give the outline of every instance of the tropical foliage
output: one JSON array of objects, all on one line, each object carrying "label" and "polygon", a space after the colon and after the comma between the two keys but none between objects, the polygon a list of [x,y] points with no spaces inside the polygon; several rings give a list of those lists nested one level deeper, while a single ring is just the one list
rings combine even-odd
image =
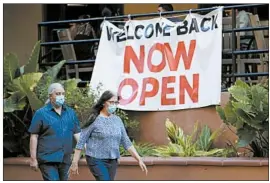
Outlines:
[{"label": "tropical foliage", "polygon": [[234,86],[230,87],[228,91],[231,95],[230,99],[224,108],[217,106],[216,110],[221,118],[228,126],[232,126],[236,129],[237,135],[239,138],[237,145],[239,147],[244,147],[249,146],[252,148],[253,156],[258,157],[268,157],[269,147],[269,95],[269,91],[268,86],[259,84],[250,86],[241,80],[237,80]]},{"label": "tropical foliage", "polygon": [[[20,67],[18,59],[16,55],[12,53],[7,54],[4,59],[4,156],[29,156],[29,135],[27,131],[31,122],[32,116],[36,110],[43,106],[48,97],[47,91],[50,84],[54,82],[59,82],[64,85],[66,93],[66,104],[75,109],[79,119],[82,124],[87,121],[90,109],[99,96],[99,93],[92,91],[89,87],[81,88],[76,86],[80,80],[74,79],[64,80],[60,80],[57,78],[58,74],[65,62],[63,61],[43,72],[39,71],[38,63],[40,48],[40,42],[37,42],[33,49],[32,53],[26,65]],[[124,122],[127,128],[131,131],[137,129],[138,122],[128,117],[127,113],[118,109],[118,113]]]},{"label": "tropical foliage", "polygon": [[192,135],[185,135],[182,129],[168,119],[167,119],[165,123],[166,129],[168,135],[169,143],[168,145],[159,147],[155,149],[155,155],[157,156],[168,157],[172,156],[187,157],[194,157],[199,156],[197,157],[206,156],[226,156],[229,154],[227,150],[223,149],[212,148],[213,141],[216,140],[220,133],[220,131],[216,131],[212,133],[211,132],[209,128],[205,125],[199,133],[199,122],[195,123],[194,128],[191,134]]},{"label": "tropical foliage", "polygon": [[[134,141],[133,140],[133,145],[137,151],[140,156],[142,157],[146,157],[153,156],[155,152],[154,150],[155,146],[153,144],[149,143],[137,143]],[[123,146],[120,146],[120,155],[123,156],[131,156],[129,152],[125,150]]]}]

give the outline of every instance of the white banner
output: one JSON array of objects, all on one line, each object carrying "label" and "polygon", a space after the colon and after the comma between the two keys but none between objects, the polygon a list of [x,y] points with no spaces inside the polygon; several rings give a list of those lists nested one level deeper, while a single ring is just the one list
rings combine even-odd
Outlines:
[{"label": "white banner", "polygon": [[120,29],[107,21],[104,22],[99,47],[90,85],[91,88],[95,90],[99,84],[102,84],[102,91],[109,90],[116,92],[121,96],[119,108],[128,110],[143,111],[174,110],[190,108],[195,108],[218,104],[220,103],[221,87],[222,42],[222,7],[221,7],[204,16],[196,14],[189,14],[183,22],[174,23],[165,18],[157,18],[149,20],[131,20],[126,23],[124,30]]}]

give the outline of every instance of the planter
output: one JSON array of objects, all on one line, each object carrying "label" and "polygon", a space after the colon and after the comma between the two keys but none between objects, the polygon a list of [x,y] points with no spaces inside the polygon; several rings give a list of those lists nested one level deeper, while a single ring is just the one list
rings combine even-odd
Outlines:
[{"label": "planter", "polygon": [[[215,106],[209,106],[207,107],[197,108],[180,110],[170,111],[153,111],[149,112],[145,111],[126,111],[130,117],[134,117],[136,119],[140,122],[140,128],[139,132],[136,136],[136,140],[141,142],[145,142],[152,143],[156,145],[168,145],[168,140],[165,125],[166,118],[168,118],[182,128],[185,134],[191,134],[194,128],[194,124],[198,121],[203,125],[207,125],[213,131],[220,129],[225,125],[221,119],[216,111]],[[226,147],[228,141],[235,142],[237,136],[233,133],[226,127],[225,127],[220,137],[214,141],[214,147],[218,148],[222,148]],[[228,92],[221,92],[221,106],[224,106],[228,101],[230,96]]]},{"label": "planter", "polygon": [[[181,157],[166,158],[146,157],[144,159],[149,171],[147,176],[142,172],[136,162],[132,157],[122,157],[119,162],[119,166],[116,177],[116,180],[269,180],[268,169],[269,162],[267,158],[224,158],[204,157],[192,158],[194,157],[180,158]],[[40,172],[35,172],[29,168],[29,158],[6,158],[4,161],[4,172],[3,176],[5,181],[10,180],[16,181],[17,180],[42,180]],[[94,180],[86,164],[85,159],[80,160],[79,175],[70,179],[74,180]]]}]

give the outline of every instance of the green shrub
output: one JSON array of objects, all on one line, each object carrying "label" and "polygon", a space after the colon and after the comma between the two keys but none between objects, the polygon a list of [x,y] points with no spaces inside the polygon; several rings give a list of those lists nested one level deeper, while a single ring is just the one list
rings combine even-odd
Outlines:
[{"label": "green shrub", "polygon": [[269,151],[269,96],[269,90],[267,86],[259,84],[250,86],[241,80],[237,80],[234,86],[230,87],[228,90],[231,96],[230,99],[224,108],[217,106],[216,109],[220,117],[226,125],[235,127],[237,132],[238,139],[237,147],[244,147],[249,146],[252,148],[253,156],[256,157],[268,157]]}]

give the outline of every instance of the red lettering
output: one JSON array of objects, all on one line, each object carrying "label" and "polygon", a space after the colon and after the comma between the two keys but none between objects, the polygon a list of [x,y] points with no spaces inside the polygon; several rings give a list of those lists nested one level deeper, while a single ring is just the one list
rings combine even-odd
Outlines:
[{"label": "red lettering", "polygon": [[167,87],[168,83],[175,83],[175,76],[171,76],[167,77],[163,77],[162,79],[162,83],[161,100],[161,105],[175,105],[176,103],[175,97],[173,100],[172,98],[170,99],[167,98],[167,94],[175,93],[174,92],[174,88],[170,87],[170,88]]},{"label": "red lettering", "polygon": [[[164,45],[160,43],[157,43],[153,45],[149,51],[148,57],[147,59],[147,63],[149,71],[156,73],[161,71],[165,68],[166,64],[165,56],[164,51]],[[153,65],[152,62],[152,58],[154,51],[159,51],[162,55],[162,60],[160,64],[158,65]]]},{"label": "red lettering", "polygon": [[178,69],[179,62],[181,57],[183,58],[185,70],[189,70],[191,66],[196,45],[196,40],[191,40],[189,47],[188,54],[187,54],[185,45],[184,41],[178,42],[178,44],[176,52],[175,57],[174,57],[170,46],[169,43],[165,43],[164,46],[165,52],[168,62],[170,70],[171,71],[177,71]]},{"label": "red lettering", "polygon": [[139,73],[143,73],[144,69],[144,64],[145,52],[144,45],[141,45],[140,48],[140,55],[139,59],[131,46],[127,46],[125,47],[124,62],[124,73],[130,73],[130,68],[131,60],[132,60],[138,72]]},{"label": "red lettering", "polygon": [[[178,43],[175,56],[173,54],[170,46],[169,43],[155,43],[151,48],[149,51],[147,59],[147,64],[149,71],[156,73],[161,71],[165,68],[166,64],[166,58],[168,63],[170,71],[177,71],[178,69],[180,59],[182,58],[184,63],[185,70],[189,70],[191,66],[196,46],[196,40],[191,40],[189,45],[189,49],[187,53],[186,48],[184,41],[178,42]],[[132,61],[139,74],[144,72],[145,47],[146,46],[142,45],[141,44],[140,49],[139,58],[136,54],[134,50],[131,46],[126,46],[125,48],[124,61],[124,73],[130,73],[131,68],[130,67]],[[161,63],[157,65],[153,65],[152,62],[152,58],[154,51],[158,51],[162,54],[162,58]]]},{"label": "red lettering", "polygon": [[[145,105],[145,102],[146,98],[154,97],[158,92],[159,88],[159,83],[157,79],[150,77],[146,78],[143,79],[142,89],[142,93],[140,99],[140,106]],[[146,91],[146,88],[148,84],[151,84],[152,86],[152,90],[148,91]]]},{"label": "red lettering", "polygon": [[[130,103],[134,101],[134,100],[137,96],[138,92],[138,84],[134,79],[130,78],[127,78],[123,80],[120,84],[118,88],[118,93],[120,96],[120,101],[119,101],[121,105],[125,105]],[[121,93],[124,86],[126,86],[129,85],[132,87],[132,94],[129,98],[125,99],[122,97]]]},{"label": "red lettering", "polygon": [[199,82],[199,74],[193,74],[193,87],[191,87],[187,80],[186,76],[180,76],[180,88],[179,95],[180,93],[179,100],[180,100],[179,103],[181,104],[185,104],[185,92],[186,90],[193,103],[197,103],[198,101]]}]

